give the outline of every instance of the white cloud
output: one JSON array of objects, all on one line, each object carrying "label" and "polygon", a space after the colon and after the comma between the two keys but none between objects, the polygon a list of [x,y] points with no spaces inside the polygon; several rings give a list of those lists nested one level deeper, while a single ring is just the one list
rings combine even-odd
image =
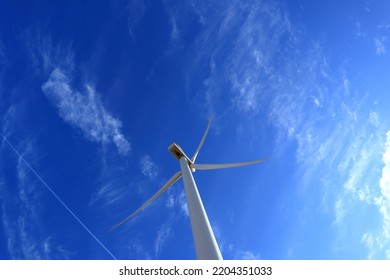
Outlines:
[{"label": "white cloud", "polygon": [[1,42],[0,40],[0,73],[1,75],[3,65],[5,65],[7,61],[7,59],[5,53],[5,48]]},{"label": "white cloud", "polygon": [[54,68],[66,69],[70,70],[74,69],[74,54],[71,50],[72,48],[72,44],[55,44],[51,38],[51,37],[46,34],[51,33],[47,29],[40,27],[34,27],[26,30],[22,35],[24,38],[25,43],[25,47],[27,51],[30,58],[30,61],[36,74],[43,75],[49,75]]},{"label": "white cloud", "polygon": [[[109,252],[81,221],[74,214],[32,167],[37,165],[36,159],[41,157],[42,153],[37,150],[34,138],[31,134],[27,137],[23,137],[23,134],[18,134],[17,137],[10,137],[20,131],[14,131],[15,125],[21,117],[24,107],[19,104],[14,104],[1,121],[9,126],[4,134],[4,139],[7,145],[1,145],[1,151],[6,147],[17,159],[16,164],[7,158],[7,164],[9,168],[13,168],[14,172],[8,173],[7,178],[14,183],[7,185],[0,181],[4,186],[0,186],[0,191],[1,205],[3,212],[2,219],[5,237],[7,240],[7,246],[9,258],[16,259],[51,259],[55,258],[64,259],[68,259],[71,253],[64,247],[56,242],[54,242],[55,238],[48,235],[43,227],[43,222],[41,213],[42,209],[42,187],[46,188],[60,204],[62,204],[68,211],[96,240],[108,252]],[[0,168],[0,178],[2,178],[2,171]],[[0,152],[0,161],[4,160],[1,157]],[[28,163],[25,158],[29,159]],[[0,166],[4,163],[0,162]],[[12,144],[10,139],[13,139]]]},{"label": "white cloud", "polygon": [[383,216],[383,234],[389,243],[390,245],[390,131],[386,133],[387,139],[385,146],[385,150],[383,156],[383,161],[384,165],[382,170],[382,174],[379,183],[380,188],[382,197],[377,201],[380,207],[380,211]]},{"label": "white cloud", "polygon": [[375,243],[373,235],[370,233],[364,233],[362,237],[361,241],[368,249],[369,250],[368,259],[372,259],[374,256],[374,251],[373,253],[374,247],[374,243]]},{"label": "white cloud", "polygon": [[351,85],[350,80],[348,78],[344,77],[343,80],[343,85],[345,93],[348,94],[350,93],[350,89]]},{"label": "white cloud", "polygon": [[345,208],[343,204],[344,202],[343,198],[340,198],[336,200],[334,208],[335,216],[335,221],[334,221],[337,225],[341,225],[344,219],[345,215]]},{"label": "white cloud", "polygon": [[[177,19],[176,16],[177,12],[171,9],[172,6],[166,3],[165,4],[165,10],[169,17],[169,19],[171,26],[170,38],[172,42],[178,41],[180,36],[178,27],[177,23]],[[166,0],[165,2],[167,2]]]},{"label": "white cloud", "polygon": [[[0,166],[7,165],[12,172],[3,175],[4,170],[0,169],[0,209],[1,214],[0,227],[6,243],[6,248],[4,254],[7,254],[9,259],[41,259],[48,258],[43,245],[36,241],[45,238],[45,234],[42,229],[39,214],[41,205],[38,202],[40,198],[40,190],[36,186],[36,180],[32,179],[30,171],[20,157],[3,158],[3,152],[7,151],[14,156],[14,152],[8,143],[16,133],[15,128],[15,124],[20,122],[21,116],[25,109],[22,101],[11,105],[1,118],[1,136],[5,137],[1,139],[0,152]],[[34,142],[31,136],[22,138],[19,134],[19,138],[24,139],[12,144],[19,148],[21,154],[33,159],[38,157],[34,148]]]},{"label": "white cloud", "polygon": [[[14,259],[41,259],[45,257],[45,254],[41,244],[36,242],[38,236],[33,232],[40,231],[38,211],[39,205],[38,201],[40,196],[39,191],[35,188],[35,184],[33,184],[26,166],[23,161],[19,157],[16,168],[17,173],[18,203],[20,206],[20,210],[16,217],[8,211],[8,217],[11,221],[6,222],[9,231],[8,236],[10,243],[9,251]],[[33,154],[32,143],[27,142],[26,148],[23,153],[24,155]]]},{"label": "white cloud", "polygon": [[[280,42],[283,40],[291,41],[294,35],[291,30],[291,24],[281,8],[275,5],[262,3],[261,5],[250,5],[247,10],[241,11],[236,7],[227,15],[230,19],[225,21],[225,26],[224,30],[231,34],[230,29],[239,27],[231,54],[231,58],[225,68],[226,74],[230,79],[232,87],[233,96],[232,101],[237,110],[247,113],[256,112],[265,96],[265,91],[270,90],[270,82],[277,77],[273,69],[275,61],[279,60]],[[245,20],[241,23],[238,23],[240,16],[245,16]]]},{"label": "white cloud", "polygon": [[[39,187],[35,184],[36,180],[31,177],[31,173],[23,160],[19,157],[15,166],[15,191],[16,195],[13,195],[7,191],[11,187],[0,181],[1,210],[2,214],[1,219],[2,226],[7,245],[7,253],[10,259],[38,259],[67,258],[67,254],[58,250],[59,247],[54,247],[51,237],[46,234],[41,226],[42,222],[40,213],[42,205],[38,202],[41,200],[41,192]],[[37,157],[33,147],[33,142],[26,138],[20,146],[25,147],[22,154],[33,158]],[[9,165],[13,163],[7,162]]]},{"label": "white cloud", "polygon": [[4,135],[8,135],[11,130],[12,130],[14,123],[18,116],[20,116],[19,111],[21,110],[20,105],[11,105],[4,114],[2,120],[1,125],[2,123],[1,132]]},{"label": "white cloud", "polygon": [[185,191],[183,190],[181,190],[178,197],[178,201],[180,208],[182,212],[185,216],[189,216],[189,212],[186,198]]},{"label": "white cloud", "polygon": [[166,201],[166,206],[169,208],[173,208],[173,207],[175,203],[174,198],[172,194],[171,193],[168,197],[168,199]]},{"label": "white cloud", "polygon": [[[192,11],[199,17],[200,29],[193,46],[195,64],[203,65],[206,67],[193,68],[189,71],[195,71],[202,68],[202,75],[207,75],[203,82],[204,89],[200,99],[198,95],[194,95],[197,102],[201,101],[203,108],[206,103],[214,112],[216,105],[222,101],[227,103],[227,108],[231,109],[231,106],[240,113],[253,114],[258,111],[268,92],[272,90],[272,84],[280,75],[274,71],[274,64],[283,62],[284,50],[279,49],[282,44],[287,46],[294,37],[290,22],[284,8],[275,3],[266,2],[248,1],[244,3],[240,1],[231,1],[227,4],[222,5],[218,2],[211,1],[191,4]],[[182,22],[177,21],[177,26],[181,26]],[[215,15],[215,10],[220,11]],[[193,73],[188,73],[189,78]],[[193,82],[189,79],[189,83]]]},{"label": "white cloud", "polygon": [[376,112],[370,112],[369,116],[369,120],[371,124],[372,124],[376,127],[379,127],[379,114]]},{"label": "white cloud", "polygon": [[155,257],[158,258],[161,252],[161,251],[167,240],[171,235],[171,228],[169,224],[163,224],[159,230],[155,241]]},{"label": "white cloud", "polygon": [[385,37],[381,37],[383,38],[375,38],[374,41],[376,49],[376,54],[378,55],[382,55],[387,53],[386,48],[384,44],[385,40]]},{"label": "white cloud", "polygon": [[312,96],[313,102],[317,107],[321,107],[321,102],[319,98]]},{"label": "white cloud", "polygon": [[87,84],[84,93],[76,91],[71,88],[71,80],[59,69],[55,69],[51,74],[48,81],[41,86],[44,93],[49,99],[58,109],[58,114],[69,124],[81,130],[84,135],[90,140],[98,143],[105,144],[111,143],[115,144],[119,153],[125,155],[129,153],[130,149],[130,144],[125,138],[121,131],[121,122],[110,114],[104,107],[98,95],[92,87]]},{"label": "white cloud", "polygon": [[122,195],[120,188],[116,188],[109,184],[104,184],[91,194],[89,205],[90,206],[94,204],[99,201],[101,201],[106,205],[114,203],[123,196]]},{"label": "white cloud", "polygon": [[376,205],[379,214],[381,218],[380,228],[373,228],[366,232],[362,236],[361,241],[366,247],[368,251],[368,258],[371,259],[385,258],[390,259],[388,253],[390,245],[390,131],[388,131],[383,154],[382,156],[383,166],[379,182],[379,186],[380,192],[373,195],[372,190],[368,189],[369,195],[364,194],[363,197],[369,197],[369,199],[362,199],[361,201],[367,204],[372,204]]},{"label": "white cloud", "polygon": [[390,24],[389,23],[385,23],[383,24],[379,24],[377,27],[377,29],[382,30],[389,30],[390,28]]},{"label": "white cloud", "polygon": [[259,260],[260,258],[260,254],[247,250],[245,251],[240,251],[242,250],[238,251],[235,257],[235,259],[244,260]]},{"label": "white cloud", "polygon": [[390,131],[388,131],[386,135],[387,136],[387,140],[385,146],[385,151],[383,155],[383,160],[384,166],[382,170],[382,175],[380,179],[380,186],[382,194],[385,199],[390,200]]},{"label": "white cloud", "polygon": [[222,244],[220,244],[220,248],[224,255],[230,255],[232,259],[239,260],[257,260],[261,259],[261,255],[259,253],[255,252],[252,250],[243,250],[231,243],[230,243],[225,246]]},{"label": "white cloud", "polygon": [[[168,197],[166,201],[166,206],[174,211],[177,213],[180,213],[186,216],[189,216],[188,208],[186,198],[185,192],[183,188],[175,189],[170,188]],[[176,212],[178,210],[181,212]]]},{"label": "white cloud", "polygon": [[[329,66],[327,57],[319,43],[307,41],[302,35],[302,31],[292,27],[288,15],[282,6],[257,1],[242,3],[238,1],[232,1],[225,5],[218,6],[219,14],[210,17],[211,11],[216,11],[215,1],[204,4],[192,4],[199,16],[201,25],[198,37],[194,44],[196,60],[206,77],[203,84],[206,94],[201,96],[202,104],[219,104],[218,108],[233,109],[242,114],[258,114],[263,108],[268,115],[268,122],[278,130],[275,146],[280,147],[298,145],[295,154],[298,164],[298,173],[303,175],[298,188],[315,186],[320,197],[326,191],[328,195],[325,204],[329,204],[335,216],[334,225],[347,228],[354,220],[352,209],[370,205],[373,209],[377,191],[374,183],[377,178],[379,139],[372,127],[380,125],[379,115],[372,113],[367,124],[367,112],[362,109],[371,105],[362,93],[358,93],[354,83],[343,70],[343,66],[339,67]],[[385,52],[384,38],[378,39],[377,52]]]},{"label": "white cloud", "polygon": [[236,77],[233,78],[233,88],[236,92],[234,97],[232,99],[233,104],[241,111],[246,112],[253,112],[257,110],[259,105],[258,103],[259,99],[257,95],[261,93],[261,88],[257,86],[253,83],[248,80],[244,81],[238,81]]},{"label": "white cloud", "polygon": [[146,155],[142,157],[139,164],[140,164],[140,167],[141,171],[143,174],[151,179],[154,179],[157,175],[158,174],[157,170],[157,166],[153,161],[150,156]]},{"label": "white cloud", "polygon": [[151,259],[149,252],[147,251],[141,243],[134,243],[130,245],[129,246],[129,254],[136,257],[134,258],[136,259]]},{"label": "white cloud", "polygon": [[363,39],[367,37],[367,32],[364,30],[362,30],[362,26],[360,22],[356,22],[355,26],[356,28],[356,33],[355,33],[357,38],[363,38]]},{"label": "white cloud", "polygon": [[134,33],[137,26],[140,21],[144,15],[145,12],[147,7],[146,2],[147,1],[139,0],[131,0],[128,2],[127,9],[129,17],[128,22],[129,34],[132,41],[135,42],[135,37]]}]

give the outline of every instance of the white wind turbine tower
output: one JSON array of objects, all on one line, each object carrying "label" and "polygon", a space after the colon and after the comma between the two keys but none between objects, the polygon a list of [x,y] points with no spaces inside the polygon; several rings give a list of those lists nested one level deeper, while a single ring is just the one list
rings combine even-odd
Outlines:
[{"label": "white wind turbine tower", "polygon": [[243,166],[259,163],[267,160],[266,158],[245,162],[222,164],[196,164],[195,161],[198,154],[204,142],[211,124],[212,117],[210,117],[209,123],[197,149],[191,159],[184,153],[180,146],[175,143],[171,144],[168,148],[175,158],[177,158],[180,162],[181,170],[171,177],[165,185],[155,194],[133,213],[111,229],[111,231],[116,229],[130,219],[154,200],[175,183],[179,179],[183,176],[184,185],[191,224],[193,236],[197,258],[205,260],[223,260],[217,243],[199,193],[192,174],[196,170],[204,170],[219,169]]}]

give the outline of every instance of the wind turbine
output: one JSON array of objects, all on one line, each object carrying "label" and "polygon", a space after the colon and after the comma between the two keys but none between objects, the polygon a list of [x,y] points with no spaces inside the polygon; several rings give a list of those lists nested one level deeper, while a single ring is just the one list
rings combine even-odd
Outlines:
[{"label": "wind turbine", "polygon": [[254,164],[267,160],[267,158],[244,162],[221,164],[199,164],[195,163],[196,159],[208,133],[212,120],[212,115],[209,120],[207,128],[194,154],[191,159],[186,155],[179,145],[175,143],[172,144],[167,148],[180,163],[181,170],[172,176],[160,190],[129,216],[112,228],[111,231],[116,229],[130,219],[153,201],[169,188],[182,177],[183,178],[193,237],[197,258],[205,260],[222,260],[222,257],[208,218],[199,193],[194,179],[191,173],[197,170],[206,170],[230,168]]}]

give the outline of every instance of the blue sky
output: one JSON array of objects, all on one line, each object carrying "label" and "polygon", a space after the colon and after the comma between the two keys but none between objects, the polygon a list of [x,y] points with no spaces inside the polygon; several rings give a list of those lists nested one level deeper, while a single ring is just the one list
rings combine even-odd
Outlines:
[{"label": "blue sky", "polygon": [[390,259],[390,85],[388,75],[390,71],[390,5],[388,1],[135,1],[0,1],[0,224],[0,259],[177,259],[195,259],[195,254],[182,180],[177,183],[152,204],[116,231],[109,233],[109,229],[136,209],[159,189],[181,167],[166,148],[175,141],[190,155],[195,151],[212,113],[214,118],[208,137],[197,159],[199,163],[236,162],[268,157],[269,161],[256,165],[234,169],[194,172],[195,178],[224,259]]}]

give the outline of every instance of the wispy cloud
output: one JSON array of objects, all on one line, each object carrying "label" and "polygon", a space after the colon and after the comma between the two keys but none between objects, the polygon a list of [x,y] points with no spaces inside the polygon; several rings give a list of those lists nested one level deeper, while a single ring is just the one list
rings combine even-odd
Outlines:
[{"label": "wispy cloud", "polygon": [[142,244],[138,242],[135,242],[130,245],[129,246],[129,254],[132,256],[134,256],[134,259],[151,259],[149,252],[148,252]]},{"label": "wispy cloud", "polygon": [[[169,19],[171,26],[170,38],[172,43],[178,40],[179,40],[179,35],[180,37],[177,21],[177,12],[172,9],[171,10],[172,5],[167,5],[169,4],[165,3],[165,9]],[[169,1],[164,1],[167,2]]]},{"label": "wispy cloud", "polygon": [[243,250],[239,250],[236,254],[235,259],[242,260],[259,260],[260,258],[260,254],[256,253],[253,252],[248,250],[244,251]]},{"label": "wispy cloud", "polygon": [[0,42],[0,74],[2,73],[3,67],[6,64],[7,60],[5,52],[5,48],[1,41]]},{"label": "wispy cloud", "polygon": [[221,249],[221,250],[225,256],[230,256],[229,258],[237,260],[257,260],[261,259],[261,257],[260,253],[250,250],[245,250],[238,248],[234,244],[230,243],[228,244],[222,244]]},{"label": "wispy cloud", "polygon": [[[208,53],[200,51],[199,55],[209,59],[209,71],[204,84],[209,93],[208,98],[216,101],[226,100],[226,96],[215,95],[215,91],[230,91],[230,106],[223,106],[229,110],[234,109],[239,113],[253,115],[265,109],[268,113],[268,120],[278,131],[277,147],[283,147],[285,142],[297,144],[295,156],[302,175],[302,181],[299,187],[302,194],[315,182],[323,187],[317,190],[323,195],[327,193],[327,198],[322,201],[324,208],[329,204],[333,210],[335,224],[344,230],[348,225],[360,223],[352,217],[354,210],[363,207],[373,207],[378,201],[377,172],[381,143],[380,115],[373,110],[365,94],[357,92],[352,80],[342,66],[329,65],[327,57],[321,44],[312,41],[302,45],[302,32],[292,25],[283,7],[271,4],[260,4],[236,5],[234,1],[222,10],[219,17],[212,21],[214,25],[208,25],[198,46],[201,51],[203,44],[218,45],[215,49]],[[386,36],[379,36],[374,40],[377,54],[386,54]],[[381,202],[380,213],[384,218],[388,214],[385,205]],[[202,10],[204,21],[207,22],[207,13]],[[224,38],[225,34],[229,34],[229,41]],[[329,71],[337,67],[337,73]],[[367,227],[361,226],[369,232]]]},{"label": "wispy cloud", "polygon": [[173,208],[174,204],[175,206],[175,201],[173,195],[171,194],[170,193],[166,201],[166,206],[169,208]]},{"label": "wispy cloud", "polygon": [[390,131],[388,131],[386,135],[387,137],[385,145],[385,150],[383,156],[383,160],[384,166],[382,170],[382,175],[380,179],[379,186],[380,184],[381,192],[383,197],[390,202]]},{"label": "wispy cloud", "polygon": [[[10,171],[13,167],[15,172],[10,172],[6,174],[7,182],[4,187],[0,188],[1,205],[4,211],[2,218],[5,235],[8,240],[8,253],[11,259],[67,259],[72,253],[57,242],[55,237],[46,232],[51,229],[46,227],[42,215],[44,198],[42,195],[42,187],[52,194],[51,198],[55,198],[85,229],[108,253],[112,255],[96,237],[74,213],[61,199],[56,193],[42,178],[32,166],[38,166],[36,159],[41,157],[43,153],[36,147],[36,138],[32,135],[24,136],[15,130],[15,126],[9,125],[7,132],[2,134],[7,150],[11,152],[13,158],[17,157],[16,165],[8,157],[7,162]],[[14,104],[9,114],[5,114],[6,119],[2,123],[8,124],[16,123],[22,113],[24,107],[18,104]],[[5,146],[2,144],[0,156],[2,155]],[[0,165],[3,165],[3,158],[0,157]],[[0,177],[2,177],[1,170],[0,168]]]},{"label": "wispy cloud", "polygon": [[121,190],[119,188],[115,187],[108,183],[105,184],[97,188],[91,195],[89,206],[90,206],[98,202],[100,202],[104,204],[104,205],[108,205],[114,203],[119,200],[122,196]]},{"label": "wispy cloud", "polygon": [[92,86],[86,85],[83,93],[72,89],[71,79],[59,69],[54,69],[47,82],[42,85],[42,89],[44,93],[49,99],[58,108],[58,113],[64,120],[64,121],[77,128],[90,140],[98,143],[105,144],[112,143],[116,146],[119,153],[126,156],[130,151],[130,144],[121,131],[121,122],[110,114],[104,107],[98,95]]},{"label": "wispy cloud", "polygon": [[184,216],[189,216],[188,208],[187,203],[186,196],[185,192],[183,188],[179,188],[179,190],[170,188],[168,191],[169,195],[166,201],[166,205],[167,207],[172,209],[175,207],[179,208],[173,210],[175,211],[179,210],[181,214],[186,215]]},{"label": "wispy cloud", "polygon": [[147,155],[146,155],[142,157],[141,157],[139,165],[142,173],[144,175],[151,179],[154,179],[157,175],[158,174],[157,170],[158,170],[157,166],[153,161],[151,157]]},{"label": "wispy cloud", "polygon": [[[294,40],[294,33],[291,28],[291,24],[284,9],[276,3],[248,1],[244,4],[240,1],[230,1],[229,4],[222,5],[217,1],[211,1],[206,4],[193,4],[193,9],[198,16],[201,26],[201,31],[193,49],[196,54],[197,64],[208,64],[208,68],[202,68],[203,72],[208,73],[204,81],[204,88],[203,103],[207,102],[212,107],[218,107],[213,103],[220,103],[222,99],[231,107],[242,113],[253,114],[257,112],[266,97],[266,92],[271,90],[270,80],[277,80],[277,73],[274,69],[276,63],[281,63],[285,52],[290,47],[289,43]],[[286,49],[280,49],[282,41]],[[213,12],[216,10],[220,11],[217,15]]]},{"label": "wispy cloud", "polygon": [[137,26],[137,25],[144,15],[145,12],[147,8],[147,1],[139,0],[130,0],[127,6],[128,16],[129,16],[128,23],[129,34],[132,41],[135,42],[135,37],[134,33]]},{"label": "wispy cloud", "polygon": [[[349,140],[349,147],[338,153],[339,161],[339,181],[343,183],[343,189],[338,194],[334,205],[335,223],[343,232],[352,225],[358,226],[362,232],[360,239],[361,243],[366,247],[368,251],[367,258],[386,258],[386,249],[390,243],[390,207],[387,183],[387,177],[389,161],[387,162],[389,141],[389,133],[388,138],[383,156],[383,165],[382,174],[379,172],[383,143],[380,142],[384,139],[380,135],[381,129],[378,129],[378,123],[368,120],[366,124],[361,126],[358,133],[354,131],[354,137],[350,136],[345,140]],[[379,222],[373,223],[366,223],[356,218],[356,214],[363,210],[360,209],[366,209],[366,212],[370,213],[370,220]],[[349,235],[360,235],[357,231]]]},{"label": "wispy cloud", "polygon": [[375,38],[374,41],[375,46],[376,50],[376,54],[379,55],[383,55],[387,53],[385,45],[385,42],[386,38],[384,37],[380,38]]},{"label": "wispy cloud", "polygon": [[378,207],[379,211],[382,216],[382,227],[381,232],[376,234],[375,238],[373,237],[373,233],[368,233],[364,235],[362,239],[365,243],[369,250],[371,256],[377,256],[382,253],[386,258],[390,259],[390,254],[389,256],[390,248],[390,182],[390,131],[388,131],[386,135],[387,136],[386,140],[385,147],[382,159],[383,161],[383,167],[381,175],[379,182],[380,190],[380,195],[375,199],[375,203]]},{"label": "wispy cloud", "polygon": [[182,212],[185,216],[189,216],[189,212],[186,198],[185,191],[183,190],[181,190],[177,199],[178,201],[178,203]]},{"label": "wispy cloud", "polygon": [[[42,199],[41,192],[35,183],[37,181],[32,178],[28,168],[23,161],[19,158],[15,166],[16,176],[16,184],[14,187],[2,181],[0,183],[0,197],[2,213],[1,222],[2,222],[4,235],[7,241],[7,252],[10,259],[47,259],[60,258],[65,259],[69,257],[69,253],[58,244],[46,233],[41,225],[42,223],[41,210],[39,201]],[[32,157],[36,156],[33,147],[33,141],[30,139],[26,139],[19,145],[25,147],[23,154]]]},{"label": "wispy cloud", "polygon": [[[13,200],[9,199],[11,197],[9,192],[7,190],[10,186],[6,186],[5,182],[1,182],[2,213],[2,220],[4,232],[7,242],[8,248],[8,253],[11,259],[39,259],[44,258],[44,252],[37,244],[33,233],[34,225],[38,220],[37,211],[38,204],[36,202],[39,197],[39,193],[34,189],[34,185],[29,180],[28,172],[20,159],[18,159],[15,170],[16,172],[16,191],[17,195]],[[27,142],[24,152],[25,154],[31,153],[33,147]],[[19,204],[21,207],[16,208],[18,211],[10,211],[10,209],[14,209],[15,203]],[[39,226],[34,230],[38,230]]]},{"label": "wispy cloud", "polygon": [[371,124],[372,124],[376,127],[379,127],[379,113],[372,111],[374,112],[370,112],[369,116],[369,120]]},{"label": "wispy cloud", "polygon": [[171,235],[171,228],[169,224],[167,223],[161,226],[157,233],[157,235],[156,239],[154,243],[155,251],[155,258],[158,258],[160,255],[162,249],[168,239]]},{"label": "wispy cloud", "polygon": [[375,245],[375,241],[373,236],[372,233],[366,232],[368,233],[364,233],[361,239],[361,241],[368,249],[369,250],[368,259],[373,259],[374,254],[373,252]]},{"label": "wispy cloud", "polygon": [[[375,208],[379,191],[378,180],[378,171],[382,133],[380,114],[374,110],[366,93],[360,92],[355,87],[353,75],[349,74],[343,62],[337,65],[332,64],[328,58],[325,46],[307,37],[304,30],[293,24],[283,4],[259,1],[230,1],[221,5],[217,0],[192,4],[190,8],[198,17],[197,34],[191,46],[194,55],[193,66],[188,70],[187,77],[188,89],[196,89],[196,94],[189,94],[190,98],[214,110],[228,110],[249,117],[262,113],[276,130],[276,154],[288,146],[296,146],[295,155],[297,171],[302,177],[297,187],[301,196],[306,197],[308,188],[320,195],[323,212],[333,216],[334,223],[323,227],[350,229],[349,225],[360,223],[353,216],[354,210],[365,207]],[[385,55],[387,34],[382,33],[370,38],[370,44],[375,43],[377,54]],[[365,27],[356,23],[357,37],[367,37]],[[171,17],[174,23],[181,28],[183,22],[177,14],[172,13]],[[204,77],[202,86],[191,84],[196,82],[192,76]],[[364,232],[372,233],[366,226],[359,224]]]},{"label": "wispy cloud", "polygon": [[40,75],[48,75],[56,68],[73,70],[74,64],[74,54],[71,50],[72,48],[72,44],[55,44],[53,39],[49,36],[50,32],[41,26],[37,29],[36,27],[27,29],[22,33],[25,43],[25,48],[30,58],[30,62],[33,67],[34,74]]},{"label": "wispy cloud", "polygon": [[362,24],[360,22],[356,22],[355,26],[356,26],[355,36],[358,38],[366,38],[367,36],[367,31],[362,29]]},{"label": "wispy cloud", "polygon": [[345,216],[345,212],[346,210],[343,203],[344,203],[344,199],[345,198],[341,197],[337,199],[334,205],[334,209],[335,217],[334,222],[338,225],[342,225]]},{"label": "wispy cloud", "polygon": [[260,5],[253,5],[242,13],[246,13],[246,19],[240,26],[239,34],[235,41],[234,50],[232,54],[231,65],[228,66],[229,75],[232,86],[233,96],[232,101],[236,108],[243,112],[256,112],[259,108],[259,106],[266,96],[265,92],[268,88],[270,80],[274,79],[275,72],[273,70],[275,62],[282,51],[280,42],[283,40],[293,40],[294,36],[290,27],[291,25],[288,19],[284,14],[283,9],[277,6],[264,4]]}]

